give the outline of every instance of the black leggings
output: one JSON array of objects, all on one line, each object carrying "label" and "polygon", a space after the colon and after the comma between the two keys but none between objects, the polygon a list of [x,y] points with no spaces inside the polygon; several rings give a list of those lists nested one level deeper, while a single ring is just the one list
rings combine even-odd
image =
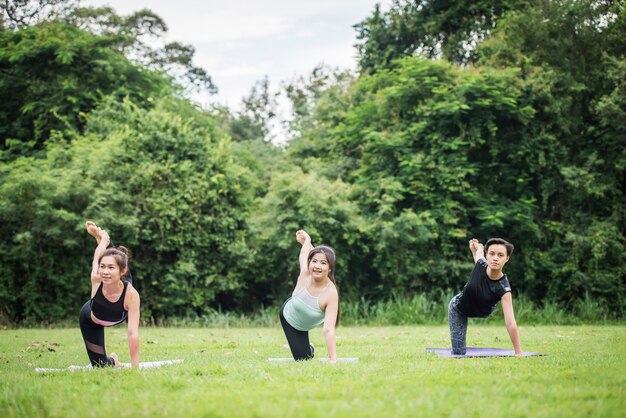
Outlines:
[{"label": "black leggings", "polygon": [[300,331],[291,326],[286,320],[283,313],[284,307],[287,302],[290,298],[282,304],[280,311],[280,320],[290,348],[293,357],[296,361],[313,359],[314,355],[314,347],[310,344],[309,339],[308,331]]},{"label": "black leggings", "polygon": [[91,318],[91,300],[88,300],[83,306],[80,311],[79,318],[79,322],[81,331],[92,367],[114,366],[114,360],[106,356],[104,337],[104,326],[94,323]]}]

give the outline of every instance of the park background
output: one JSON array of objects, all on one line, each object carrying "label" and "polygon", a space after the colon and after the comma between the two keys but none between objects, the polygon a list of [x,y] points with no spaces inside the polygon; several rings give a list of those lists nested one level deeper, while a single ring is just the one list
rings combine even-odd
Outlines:
[{"label": "park background", "polygon": [[[222,106],[202,107],[190,99],[194,91],[216,92],[211,75],[193,64],[194,47],[177,42],[157,45],[168,29],[165,20],[146,9],[124,16],[109,8],[81,8],[77,1],[4,1],[0,31],[0,324],[4,327],[76,325],[78,310],[89,296],[89,277],[94,241],[83,229],[88,218],[109,231],[115,243],[130,247],[134,285],[142,296],[142,324],[276,324],[277,307],[289,294],[298,272],[296,230],[305,227],[315,243],[332,245],[337,251],[337,277],[342,299],[342,325],[444,324],[448,299],[463,286],[472,267],[468,239],[500,236],[516,244],[506,271],[512,284],[518,323],[530,324],[623,323],[626,307],[625,173],[626,161],[626,14],[623,1],[393,1],[386,11],[376,6],[365,20],[355,23],[357,72],[320,66],[271,90],[267,78],[256,82],[237,110]],[[271,127],[278,123],[287,134],[286,141],[274,141]],[[276,109],[284,102],[290,104],[287,118]]]},{"label": "park background", "polygon": [[[215,95],[219,87],[207,70],[195,64],[195,46],[167,39],[167,21],[147,9],[125,15],[106,7],[84,8],[76,0],[11,0],[0,2],[0,385],[0,417],[263,417],[413,417],[624,417],[626,409],[625,247],[626,87],[626,13],[623,1],[563,0],[392,1],[355,21],[355,71],[321,65],[275,86],[267,76],[253,84],[239,107],[201,104],[196,97]],[[132,276],[142,298],[141,361],[181,359],[181,364],[149,370],[115,369],[37,373],[35,367],[63,369],[88,362],[76,315],[88,296],[94,240],[83,229],[88,218],[108,230],[116,243],[130,247]],[[467,240],[505,237],[517,247],[505,269],[513,288],[515,313],[523,349],[544,356],[479,359],[441,359],[424,348],[449,346],[446,310],[449,298],[463,286],[473,266]],[[305,227],[315,243],[335,246],[342,315],[336,336],[339,357],[358,357],[359,362],[330,364],[318,361],[274,363],[267,358],[290,356],[277,316],[280,303],[288,296],[298,273],[296,230]],[[487,320],[470,320],[469,346],[511,348],[500,311]],[[125,326],[106,329],[106,349],[129,361]],[[319,357],[326,357],[320,329],[310,332]]]}]

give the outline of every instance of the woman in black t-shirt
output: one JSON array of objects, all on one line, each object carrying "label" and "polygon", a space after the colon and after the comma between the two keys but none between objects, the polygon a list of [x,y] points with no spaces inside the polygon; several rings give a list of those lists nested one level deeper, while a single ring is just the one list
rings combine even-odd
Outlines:
[{"label": "woman in black t-shirt", "polygon": [[515,355],[522,355],[522,352],[513,309],[511,289],[507,276],[502,272],[503,266],[507,263],[514,248],[512,244],[500,238],[490,238],[484,247],[476,238],[469,241],[469,246],[476,264],[468,281],[461,292],[451,299],[448,309],[448,315],[453,355],[464,355],[466,351],[467,318],[472,317],[484,318],[490,315],[495,309],[497,302],[501,301],[505,320],[505,324],[515,351]]}]

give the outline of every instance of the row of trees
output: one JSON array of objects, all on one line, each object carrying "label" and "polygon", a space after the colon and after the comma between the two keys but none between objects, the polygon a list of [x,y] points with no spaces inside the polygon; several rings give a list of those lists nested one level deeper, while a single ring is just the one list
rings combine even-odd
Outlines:
[{"label": "row of trees", "polygon": [[467,239],[503,236],[517,246],[507,270],[515,290],[539,301],[558,301],[565,307],[583,297],[593,296],[612,317],[623,318],[626,299],[625,213],[626,13],[622,2],[598,1],[477,2],[395,1],[386,13],[377,8],[357,26],[360,73],[356,75],[322,68],[284,85],[281,93],[292,102],[288,145],[280,148],[267,141],[268,124],[277,118],[266,79],[255,85],[239,114],[223,108],[201,109],[185,99],[179,70],[168,72],[174,64],[203,79],[204,88],[214,89],[209,76],[192,66],[193,49],[185,46],[185,60],[148,48],[141,38],[149,28],[166,26],[148,10],[124,19],[108,9],[67,8],[34,24],[21,24],[7,13],[0,34],[0,261],[0,311],[9,322],[71,318],[88,294],[89,261],[94,244],[82,227],[87,218],[109,229],[114,240],[132,248],[131,266],[147,318],[202,315],[215,308],[245,312],[280,302],[288,293],[298,268],[294,230],[304,226],[317,243],[327,242],[338,250],[338,281],[345,299],[381,300],[393,296],[459,290],[471,267]]}]

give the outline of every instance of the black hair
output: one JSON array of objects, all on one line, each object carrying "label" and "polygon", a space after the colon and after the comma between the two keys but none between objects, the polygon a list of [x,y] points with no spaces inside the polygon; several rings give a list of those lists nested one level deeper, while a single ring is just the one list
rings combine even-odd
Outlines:
[{"label": "black hair", "polygon": [[99,258],[99,264],[104,256],[112,256],[115,260],[121,272],[123,272],[122,279],[128,274],[128,268],[127,270],[129,255],[129,251],[126,247],[119,246],[107,248],[103,255]]},{"label": "black hair", "polygon": [[510,256],[513,252],[514,248],[513,244],[501,238],[491,238],[486,242],[485,247],[485,252],[486,254],[488,250],[491,245],[499,244],[500,245],[504,245],[506,249],[507,253],[507,256]]}]

